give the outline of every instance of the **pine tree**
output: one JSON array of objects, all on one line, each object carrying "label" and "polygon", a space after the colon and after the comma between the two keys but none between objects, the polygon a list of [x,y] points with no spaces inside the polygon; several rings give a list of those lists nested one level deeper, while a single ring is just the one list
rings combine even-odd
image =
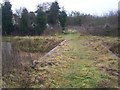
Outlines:
[{"label": "pine tree", "polygon": [[58,2],[54,1],[56,2],[53,2],[50,8],[50,11],[48,17],[48,23],[53,25],[53,26],[58,23],[59,17],[59,10],[60,8]]},{"label": "pine tree", "polygon": [[67,19],[67,15],[65,11],[64,10],[60,12],[59,17],[59,21],[61,26],[64,31],[65,29]]},{"label": "pine tree", "polygon": [[26,35],[28,32],[28,17],[29,19],[28,15],[28,11],[25,7],[25,9],[23,9],[20,22],[20,27],[21,33],[22,35]]},{"label": "pine tree", "polygon": [[43,8],[39,8],[37,11],[36,21],[37,27],[36,25],[37,34],[39,35],[43,33],[46,28],[47,21],[46,14],[42,9]]},{"label": "pine tree", "polygon": [[10,2],[5,2],[2,7],[2,27],[3,31],[2,29],[3,34],[10,35],[13,29],[12,16],[12,9],[11,11],[12,4],[11,6]]}]

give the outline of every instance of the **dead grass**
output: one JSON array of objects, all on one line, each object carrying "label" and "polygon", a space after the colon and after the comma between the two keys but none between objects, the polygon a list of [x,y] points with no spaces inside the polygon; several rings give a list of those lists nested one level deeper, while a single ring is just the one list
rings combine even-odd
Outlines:
[{"label": "dead grass", "polygon": [[[11,57],[14,58],[9,63],[5,63],[3,64],[8,64],[4,66],[9,66],[10,63],[12,64],[15,63],[14,66],[8,67],[10,68],[10,72],[5,72],[4,75],[3,82],[4,80],[6,84],[3,85],[6,87],[28,87],[30,83],[30,81],[28,77],[30,77],[30,72],[31,74],[34,70],[34,66],[33,64],[34,60],[38,60],[38,58],[41,58],[43,56],[49,51],[61,42],[62,40],[63,39],[52,36],[46,37],[48,36],[44,37],[41,37],[43,36],[39,37],[38,36],[36,37],[3,37],[3,41],[6,42],[10,42],[12,45],[13,52],[10,52],[15,54]],[[5,68],[2,70],[8,69],[7,67],[3,67]],[[9,60],[9,59],[10,58],[6,59]],[[4,61],[4,58],[3,59]],[[23,84],[25,85],[22,85]]]},{"label": "dead grass", "polygon": [[[104,42],[108,42],[109,41],[110,43],[117,39],[115,39],[107,37],[91,36],[80,35],[79,33],[68,33],[70,34],[65,34],[54,36],[57,37],[58,37],[62,39],[66,39],[66,42],[63,44],[58,46],[58,48],[54,50],[50,56],[47,56],[41,59],[40,57],[37,61],[35,61],[33,60],[35,64],[34,68],[29,65],[22,71],[20,75],[18,73],[17,76],[13,73],[14,77],[10,76],[12,77],[9,79],[7,77],[7,87],[21,87],[40,88],[99,88],[103,87],[108,88],[118,88],[118,81],[117,83],[118,77],[118,60],[119,58],[113,56],[108,50],[108,48],[104,48]],[[16,81],[10,81],[10,79],[15,79],[16,76]],[[22,74],[25,73],[24,77],[21,77]],[[18,77],[20,79],[17,81]],[[18,83],[18,81],[20,82],[22,83]],[[16,85],[13,83],[17,83]],[[24,82],[24,86],[23,84]]]}]

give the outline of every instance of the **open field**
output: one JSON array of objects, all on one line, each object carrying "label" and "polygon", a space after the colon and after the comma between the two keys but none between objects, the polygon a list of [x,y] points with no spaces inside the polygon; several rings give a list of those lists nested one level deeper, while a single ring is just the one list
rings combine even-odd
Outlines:
[{"label": "open field", "polygon": [[[26,37],[11,37],[3,37],[3,41],[7,41],[13,43],[13,46],[14,50],[18,51],[19,61],[17,61],[18,66],[16,65],[9,73],[5,73],[3,77],[3,82],[4,80],[3,86],[6,87],[14,87],[45,88],[105,88],[118,88],[118,76],[119,78],[118,69],[118,62],[119,58],[109,50],[109,49],[115,45],[119,44],[119,42],[118,38],[114,37],[104,37],[87,35],[83,35],[79,33],[73,32],[68,33],[64,34],[60,34],[53,36],[48,36]],[[46,55],[46,53],[50,51],[53,47],[57,46],[51,53]],[[63,43],[59,43],[63,41]]]},{"label": "open field", "polygon": [[[0,5],[0,32],[2,35],[2,45],[1,49],[2,53],[1,60],[2,58],[1,65],[2,75],[1,77],[2,89],[13,89],[11,88],[18,89],[48,89],[61,88],[65,89],[74,88],[82,89],[86,88],[87,89],[91,88],[92,89],[101,89],[120,90],[120,73],[119,75],[120,69],[120,10],[114,6],[119,6],[117,0],[105,1],[101,0],[97,2],[95,1],[91,2],[87,1],[79,1],[79,0],[71,2],[72,1],[64,2],[64,3],[59,0],[51,1],[53,0],[45,0],[41,1],[33,0],[30,1],[24,0],[21,2],[13,0],[3,0]],[[110,5],[106,5],[107,2]]]}]

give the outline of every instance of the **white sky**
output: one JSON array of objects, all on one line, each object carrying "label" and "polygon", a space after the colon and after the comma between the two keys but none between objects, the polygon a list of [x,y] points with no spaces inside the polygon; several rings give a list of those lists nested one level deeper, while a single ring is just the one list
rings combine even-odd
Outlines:
[{"label": "white sky", "polygon": [[[85,13],[89,14],[89,13],[93,15],[101,15],[105,13],[108,13],[110,11],[114,11],[118,9],[118,3],[120,0],[57,0],[59,4],[60,7],[63,7],[64,5],[65,10],[70,11],[68,12],[73,11],[80,11],[81,13]],[[36,10],[36,6],[40,3],[45,2],[52,2],[56,0],[10,0],[10,1],[12,5],[12,9],[13,11],[18,8],[22,7],[26,7],[29,11],[34,11]],[[0,3],[4,1],[2,0],[0,0]]]}]

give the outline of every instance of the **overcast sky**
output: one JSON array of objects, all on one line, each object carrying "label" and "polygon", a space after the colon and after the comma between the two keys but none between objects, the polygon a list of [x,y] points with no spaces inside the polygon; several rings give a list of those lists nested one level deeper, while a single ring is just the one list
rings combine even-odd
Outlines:
[{"label": "overcast sky", "polygon": [[[73,11],[80,11],[81,13],[85,13],[89,14],[89,13],[93,15],[101,15],[105,13],[108,13],[110,11],[114,11],[118,9],[118,3],[120,0],[57,0],[59,4],[60,7],[63,7],[64,5],[65,10],[70,11],[68,12]],[[13,11],[18,8],[22,7],[26,7],[29,11],[34,11],[36,10],[36,6],[40,3],[45,2],[52,2],[56,0],[10,0],[10,1],[12,5],[12,9]],[[3,0],[0,0],[1,3]]]}]

